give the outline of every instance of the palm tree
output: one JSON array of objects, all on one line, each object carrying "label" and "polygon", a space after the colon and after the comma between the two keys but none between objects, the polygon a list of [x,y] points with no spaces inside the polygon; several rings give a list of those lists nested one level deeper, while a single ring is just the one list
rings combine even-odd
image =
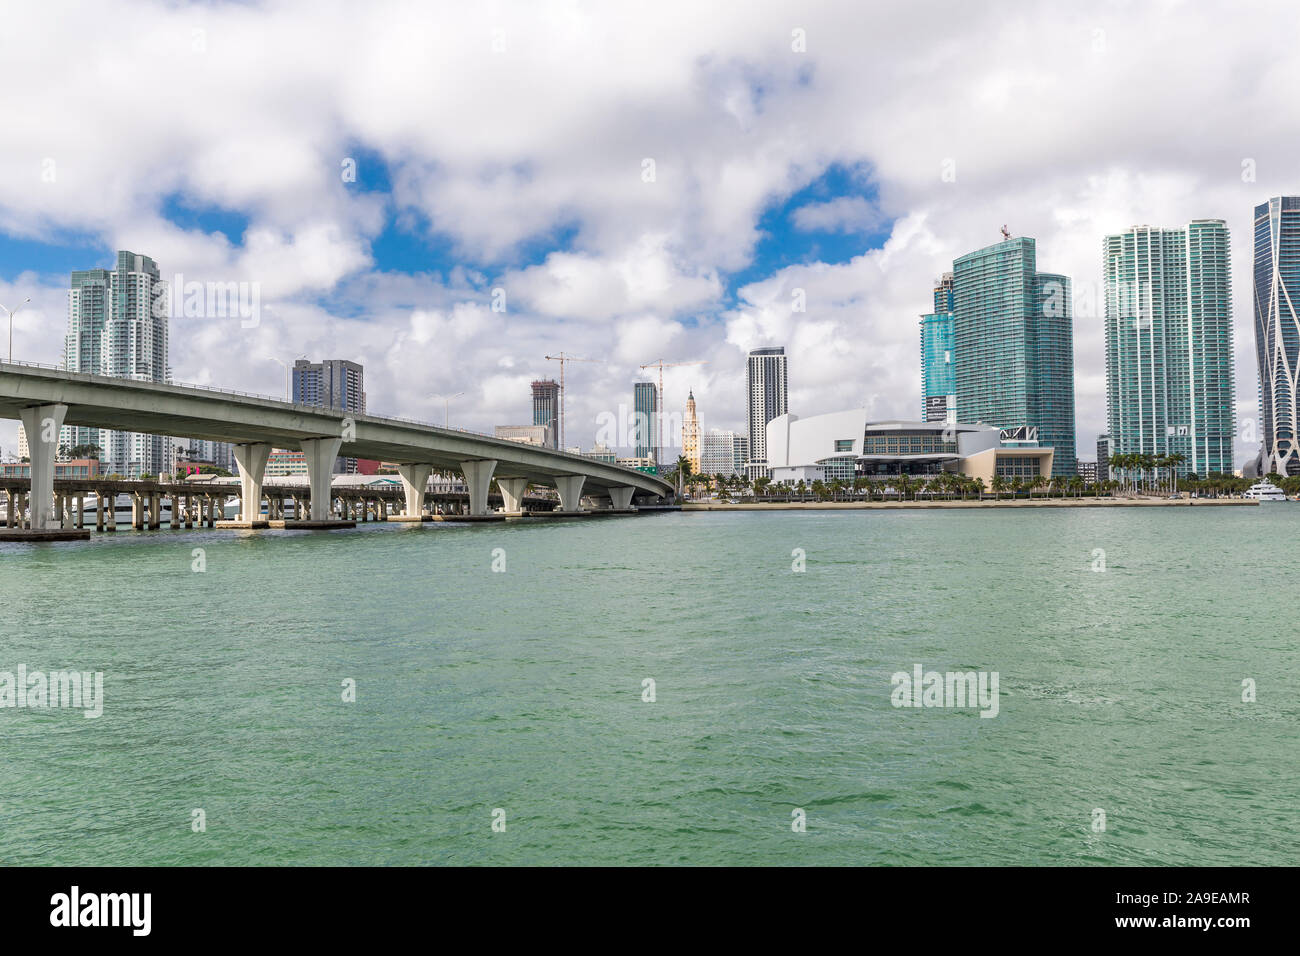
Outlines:
[{"label": "palm tree", "polygon": [[914,483],[911,477],[905,474],[899,474],[894,482],[896,490],[900,500],[905,500],[908,491],[912,489]]},{"label": "palm tree", "polygon": [[1008,483],[1006,478],[1000,474],[995,474],[992,480],[992,489],[999,501],[1004,491],[1008,489]]},{"label": "palm tree", "polygon": [[1082,477],[1078,475],[1073,475],[1068,480],[1068,487],[1074,492],[1074,496],[1078,498],[1085,483]]},{"label": "palm tree", "polygon": [[683,494],[685,481],[691,475],[691,461],[684,456],[679,456],[675,465],[675,469],[677,492],[679,497]]}]

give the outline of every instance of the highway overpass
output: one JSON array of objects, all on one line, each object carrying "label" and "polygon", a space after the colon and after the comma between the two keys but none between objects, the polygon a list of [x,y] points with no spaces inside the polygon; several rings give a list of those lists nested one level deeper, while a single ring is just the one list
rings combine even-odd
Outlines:
[{"label": "highway overpass", "polygon": [[660,500],[673,497],[673,485],[656,476],[588,458],[450,428],[279,401],[260,396],[201,387],[151,383],[71,372],[45,366],[0,363],[0,417],[21,419],[27,435],[31,465],[31,528],[53,528],[53,475],[60,428],[64,424],[234,443],[240,469],[242,512],[246,520],[259,514],[264,467],[273,446],[304,451],[311,492],[311,520],[326,521],[332,465],[339,455],[398,463],[406,498],[406,515],[420,515],[427,480],[434,469],[461,471],[469,494],[471,515],[487,515],[490,485],[495,478],[508,512],[518,511],[525,489],[532,483],[552,485],[558,490],[562,511],[579,512],[582,497],[608,498],[613,509],[627,510],[636,498]]}]

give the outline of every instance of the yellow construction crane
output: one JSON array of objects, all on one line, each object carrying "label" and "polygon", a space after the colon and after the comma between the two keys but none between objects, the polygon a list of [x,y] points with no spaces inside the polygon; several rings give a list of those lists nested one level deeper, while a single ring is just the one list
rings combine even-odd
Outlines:
[{"label": "yellow construction crane", "polygon": [[656,467],[662,463],[657,459],[663,447],[663,427],[664,395],[663,369],[667,367],[688,366],[709,364],[705,361],[667,362],[661,359],[654,362],[639,366],[643,370],[650,368],[659,368],[656,416],[658,420],[658,444],[654,450]]},{"label": "yellow construction crane", "polygon": [[560,362],[559,405],[557,417],[557,446],[560,451],[565,451],[564,432],[565,365],[570,362],[602,363],[606,360],[580,358],[569,355],[561,351],[557,356],[545,355],[546,360],[552,360]]}]

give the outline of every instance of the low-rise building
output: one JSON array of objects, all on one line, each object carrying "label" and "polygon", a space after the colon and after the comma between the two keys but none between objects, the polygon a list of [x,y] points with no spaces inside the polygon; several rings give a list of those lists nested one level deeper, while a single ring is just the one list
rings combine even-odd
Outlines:
[{"label": "low-rise building", "polygon": [[269,454],[264,473],[265,478],[282,477],[308,474],[305,452],[280,449],[275,449]]},{"label": "low-rise building", "polygon": [[[99,459],[75,459],[66,461],[56,461],[54,467],[54,475],[56,479],[77,478],[95,478],[101,475],[101,465]],[[0,478],[11,479],[31,479],[31,466],[29,462],[0,462]]]},{"label": "low-rise building", "polygon": [[768,422],[766,436],[768,468],[773,483],[866,479],[884,482],[902,475],[925,478],[947,472],[982,479],[989,488],[997,475],[1007,479],[1051,476],[1054,451],[1049,447],[1038,447],[1024,430],[1011,430],[1010,435],[993,426],[944,422],[894,421],[869,422],[866,409],[861,408],[803,418],[787,413]]},{"label": "low-rise building", "polygon": [[555,448],[553,424],[539,424],[537,425],[497,425],[494,430],[494,437],[540,447]]}]

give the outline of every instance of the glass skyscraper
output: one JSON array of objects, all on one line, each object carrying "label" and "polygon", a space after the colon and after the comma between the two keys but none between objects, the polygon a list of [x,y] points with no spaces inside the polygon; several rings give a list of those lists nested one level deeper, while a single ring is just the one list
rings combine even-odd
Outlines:
[{"label": "glass skyscraper", "polygon": [[634,387],[634,431],[635,457],[640,459],[651,458],[656,466],[661,464],[657,445],[658,427],[658,415],[657,388],[655,382],[635,382]]},{"label": "glass skyscraper", "polygon": [[953,273],[947,272],[936,283],[934,289],[934,312],[920,317],[920,342],[922,381],[922,420],[956,422],[955,387],[953,360],[953,336],[954,282]]},{"label": "glass skyscraper", "polygon": [[[366,410],[366,397],[364,389],[364,370],[362,365],[348,360],[324,360],[316,364],[304,358],[295,361],[292,371],[292,394],[294,403],[364,414]],[[350,474],[357,472],[357,458],[340,457],[335,459],[334,472]]]},{"label": "glass skyscraper", "polygon": [[1205,218],[1178,230],[1139,226],[1105,238],[1103,247],[1108,423],[1110,454],[1182,455],[1184,459],[1176,468],[1178,474],[1232,473],[1235,408],[1229,233],[1223,220]]},{"label": "glass skyscraper", "polygon": [[954,315],[950,312],[922,315],[920,322],[920,340],[922,373],[923,421],[956,421],[955,380],[953,353]]},{"label": "glass skyscraper", "polygon": [[1072,476],[1076,470],[1071,283],[1066,276],[1037,272],[1035,239],[1017,237],[970,253],[954,261],[953,360],[958,422],[979,423],[1017,430],[1007,438],[1019,442],[1037,440],[1039,445],[1054,447],[1053,475]]},{"label": "glass skyscraper", "polygon": [[768,473],[767,461],[766,428],[769,421],[788,412],[788,391],[787,358],[783,347],[768,347],[751,350],[747,357],[748,426],[750,462],[747,470],[749,478],[766,477]]},{"label": "glass skyscraper", "polygon": [[[73,371],[158,383],[169,382],[168,347],[169,304],[167,287],[153,259],[124,250],[117,252],[116,268],[108,270],[100,268],[72,272],[68,300],[68,323],[64,346],[63,368]],[[103,429],[64,427],[59,442],[69,446],[98,444],[102,466],[108,472],[131,476],[168,473],[173,467],[172,440],[168,437]]]},{"label": "glass skyscraper", "polygon": [[558,449],[558,430],[559,386],[554,380],[536,380],[531,383],[533,416],[532,425],[549,426],[549,448]]},{"label": "glass skyscraper", "polygon": [[1261,450],[1261,474],[1300,475],[1300,449],[1297,445],[1297,394],[1300,389],[1300,213],[1300,196],[1275,197],[1255,207],[1253,290],[1255,333],[1260,386]]}]

